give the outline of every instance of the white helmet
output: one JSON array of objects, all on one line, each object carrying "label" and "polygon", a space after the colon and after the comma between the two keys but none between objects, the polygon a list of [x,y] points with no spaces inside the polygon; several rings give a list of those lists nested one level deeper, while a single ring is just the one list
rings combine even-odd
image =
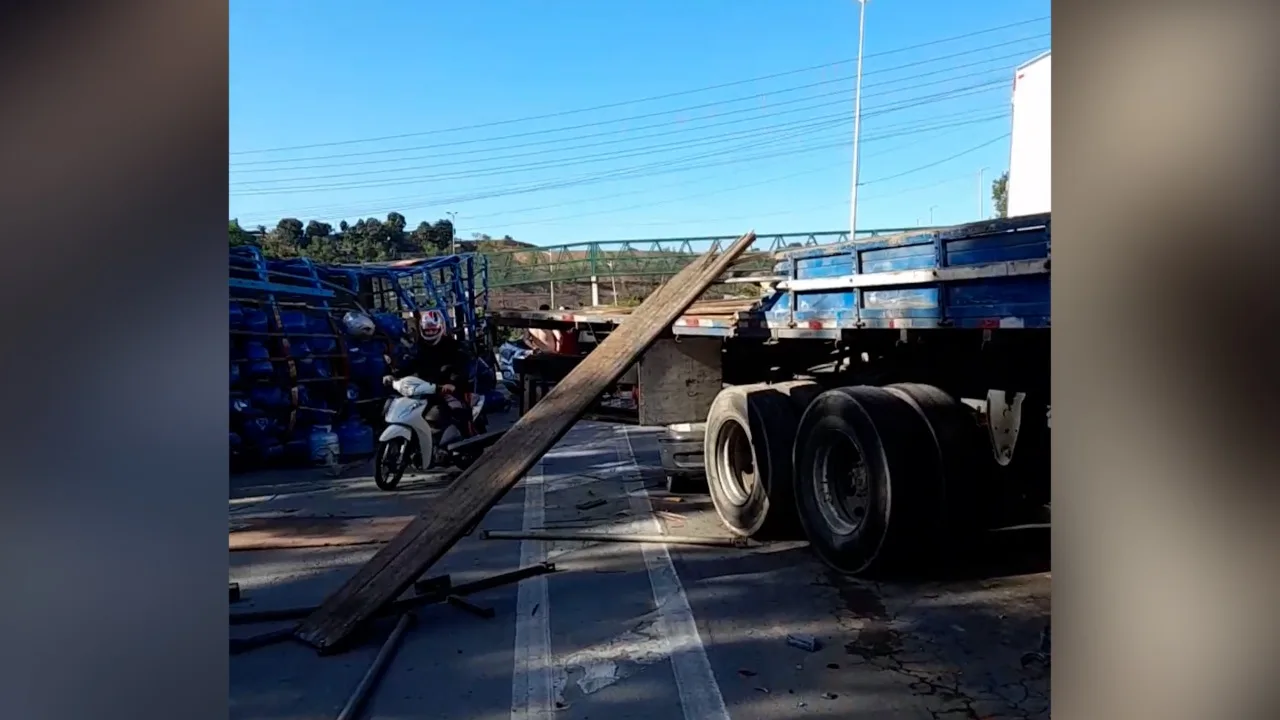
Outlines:
[{"label": "white helmet", "polygon": [[422,312],[420,318],[420,334],[424,341],[433,345],[439,342],[447,330],[445,315],[438,309],[433,308]]}]

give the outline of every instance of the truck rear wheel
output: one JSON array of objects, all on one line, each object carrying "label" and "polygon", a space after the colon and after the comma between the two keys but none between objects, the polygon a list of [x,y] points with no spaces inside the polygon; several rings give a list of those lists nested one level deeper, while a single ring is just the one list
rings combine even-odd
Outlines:
[{"label": "truck rear wheel", "polygon": [[986,517],[991,498],[990,471],[993,464],[986,435],[974,412],[952,395],[935,386],[913,383],[899,383],[885,388],[910,404],[923,416],[932,431],[940,458],[941,468],[940,484],[937,490],[939,525],[958,532],[966,533],[987,528]]},{"label": "truck rear wheel", "polygon": [[801,524],[814,550],[823,561],[838,571],[850,574],[871,573],[908,562],[926,552],[936,531],[937,510],[941,507],[942,469],[933,432],[923,414],[900,395],[882,388],[858,386],[826,391],[813,401],[799,423],[794,459],[796,497]]},{"label": "truck rear wheel", "polygon": [[708,414],[704,453],[708,489],[717,513],[726,527],[735,534],[748,537],[782,533],[795,527],[795,503],[792,483],[791,452],[800,413],[795,406],[812,383],[787,383],[785,387],[753,385],[726,388],[717,395]]}]

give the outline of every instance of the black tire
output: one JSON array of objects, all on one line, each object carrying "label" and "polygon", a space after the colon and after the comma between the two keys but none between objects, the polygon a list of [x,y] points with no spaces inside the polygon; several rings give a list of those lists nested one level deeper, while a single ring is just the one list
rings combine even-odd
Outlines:
[{"label": "black tire", "polygon": [[990,483],[990,473],[994,465],[987,436],[975,413],[952,395],[935,386],[912,383],[902,383],[885,387],[910,404],[924,417],[933,433],[942,469],[938,494],[938,522],[951,531],[967,534],[988,528],[993,489]]},{"label": "black tire", "polygon": [[406,446],[406,440],[402,437],[397,437],[387,441],[379,441],[375,449],[374,460],[374,479],[378,488],[385,491],[394,491],[400,482],[409,462],[410,454]]},{"label": "black tire", "polygon": [[708,414],[704,451],[707,485],[715,508],[722,522],[732,532],[743,537],[782,536],[796,529],[796,515],[792,479],[791,456],[799,415],[789,394],[767,385],[748,385],[726,388],[717,395]]},{"label": "black tire", "polygon": [[942,470],[933,434],[923,415],[898,395],[883,388],[858,386],[826,391],[812,402],[799,423],[794,457],[796,498],[802,527],[816,554],[833,569],[846,574],[870,574],[903,567],[928,555],[932,549],[938,527],[932,525],[939,505]]}]

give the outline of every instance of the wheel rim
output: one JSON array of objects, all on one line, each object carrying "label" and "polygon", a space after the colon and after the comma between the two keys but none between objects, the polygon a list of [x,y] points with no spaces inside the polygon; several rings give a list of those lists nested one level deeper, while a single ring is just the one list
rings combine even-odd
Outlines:
[{"label": "wheel rim", "polygon": [[735,420],[725,420],[717,437],[715,460],[717,467],[720,487],[733,505],[741,506],[747,503],[758,483],[758,479],[750,440],[745,428]]},{"label": "wheel rim", "polygon": [[379,461],[379,469],[385,479],[394,478],[404,463],[404,457],[407,446],[403,439],[397,438],[384,445]]},{"label": "wheel rim", "polygon": [[869,471],[862,453],[856,441],[843,433],[835,432],[828,435],[814,456],[811,476],[819,511],[829,528],[836,534],[847,535],[854,533],[865,521],[870,511],[871,500]]}]

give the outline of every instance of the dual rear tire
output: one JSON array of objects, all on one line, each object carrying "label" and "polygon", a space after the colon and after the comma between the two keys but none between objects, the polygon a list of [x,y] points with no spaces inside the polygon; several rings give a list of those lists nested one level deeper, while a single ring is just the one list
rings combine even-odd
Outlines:
[{"label": "dual rear tire", "polygon": [[984,440],[975,415],[955,398],[936,387],[907,383],[882,387],[858,386],[824,391],[812,382],[727,387],[716,399],[709,414],[705,450],[708,485],[720,520],[735,534],[752,537],[778,537],[802,531],[817,555],[832,568],[846,574],[869,574],[935,560],[945,540],[976,526],[983,498]]}]

